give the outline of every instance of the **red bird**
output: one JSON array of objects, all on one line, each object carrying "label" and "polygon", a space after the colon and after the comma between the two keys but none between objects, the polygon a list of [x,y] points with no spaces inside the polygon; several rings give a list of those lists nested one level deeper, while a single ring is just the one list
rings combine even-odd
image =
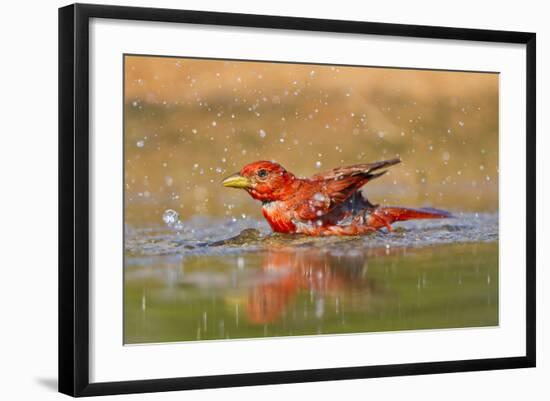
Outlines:
[{"label": "red bird", "polygon": [[390,232],[392,222],[414,219],[450,218],[450,213],[434,209],[415,209],[396,207],[383,207],[370,203],[359,189],[370,181],[381,176],[386,172],[385,168],[401,163],[398,158],[384,161],[338,168],[307,178],[300,178],[283,168],[280,164],[269,161],[258,161],[244,166],[240,172],[224,179],[223,186],[244,189],[254,198],[261,201],[263,214],[273,230],[282,233],[297,233],[314,236],[321,235],[357,235],[372,232],[385,227]]}]

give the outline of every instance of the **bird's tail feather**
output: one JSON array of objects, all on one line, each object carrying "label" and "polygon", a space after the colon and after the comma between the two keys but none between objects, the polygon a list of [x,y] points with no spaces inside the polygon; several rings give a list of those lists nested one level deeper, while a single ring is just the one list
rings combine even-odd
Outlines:
[{"label": "bird's tail feather", "polygon": [[451,213],[442,210],[431,208],[425,208],[417,209],[397,207],[378,207],[369,214],[369,224],[377,228],[387,227],[390,232],[391,230],[391,224],[395,222],[417,219],[433,219],[448,218],[453,217]]}]

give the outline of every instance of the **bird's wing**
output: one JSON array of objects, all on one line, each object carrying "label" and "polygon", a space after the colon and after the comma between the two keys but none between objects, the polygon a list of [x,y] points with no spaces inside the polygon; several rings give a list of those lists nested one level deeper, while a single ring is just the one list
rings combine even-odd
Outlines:
[{"label": "bird's wing", "polygon": [[295,209],[297,217],[301,220],[313,220],[325,215],[330,212],[333,208],[342,203],[369,181],[384,174],[386,170],[380,171],[382,169],[399,163],[400,159],[393,159],[374,163],[357,165],[338,168],[322,174],[318,174],[310,178],[308,187],[302,190],[300,196],[295,199]]},{"label": "bird's wing", "polygon": [[[396,158],[394,159],[380,161],[372,163],[359,164],[350,166],[337,168],[321,173],[315,175],[310,178],[312,180],[329,180],[334,179],[336,180],[356,176],[374,175],[374,172],[394,165],[400,163],[400,159]],[[382,175],[385,172],[380,172],[376,176]]]},{"label": "bird's wing", "polygon": [[324,183],[310,181],[307,189],[305,188],[295,197],[292,200],[293,205],[291,207],[295,212],[296,217],[300,220],[311,220],[318,219],[330,211],[332,202],[326,187],[324,187]]}]

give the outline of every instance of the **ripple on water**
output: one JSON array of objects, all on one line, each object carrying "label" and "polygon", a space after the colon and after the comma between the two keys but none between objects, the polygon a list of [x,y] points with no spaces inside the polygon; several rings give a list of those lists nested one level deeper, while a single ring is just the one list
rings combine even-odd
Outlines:
[{"label": "ripple on water", "polygon": [[461,213],[450,219],[434,220],[421,220],[398,223],[394,225],[394,232],[388,233],[383,231],[359,237],[306,237],[302,236],[273,234],[265,221],[259,221],[248,218],[235,221],[228,219],[211,219],[203,217],[195,217],[188,220],[179,228],[161,226],[135,227],[126,226],[125,249],[129,256],[180,255],[203,254],[219,254],[261,250],[276,246],[283,247],[303,247],[344,248],[348,249],[359,248],[378,248],[419,247],[444,244],[476,242],[490,242],[498,240],[498,213]]}]

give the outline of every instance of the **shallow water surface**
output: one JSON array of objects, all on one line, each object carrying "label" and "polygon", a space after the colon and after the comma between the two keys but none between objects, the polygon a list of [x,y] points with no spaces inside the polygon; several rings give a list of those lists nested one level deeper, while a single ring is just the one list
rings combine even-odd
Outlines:
[{"label": "shallow water surface", "polygon": [[125,344],[140,343],[239,338],[444,328],[491,326],[498,324],[498,218],[496,214],[458,214],[455,219],[410,222],[398,224],[392,233],[381,233],[359,237],[337,237],[319,238],[272,235],[264,222],[247,219],[232,221],[193,219],[171,228],[156,226],[126,228],[125,283]]}]

